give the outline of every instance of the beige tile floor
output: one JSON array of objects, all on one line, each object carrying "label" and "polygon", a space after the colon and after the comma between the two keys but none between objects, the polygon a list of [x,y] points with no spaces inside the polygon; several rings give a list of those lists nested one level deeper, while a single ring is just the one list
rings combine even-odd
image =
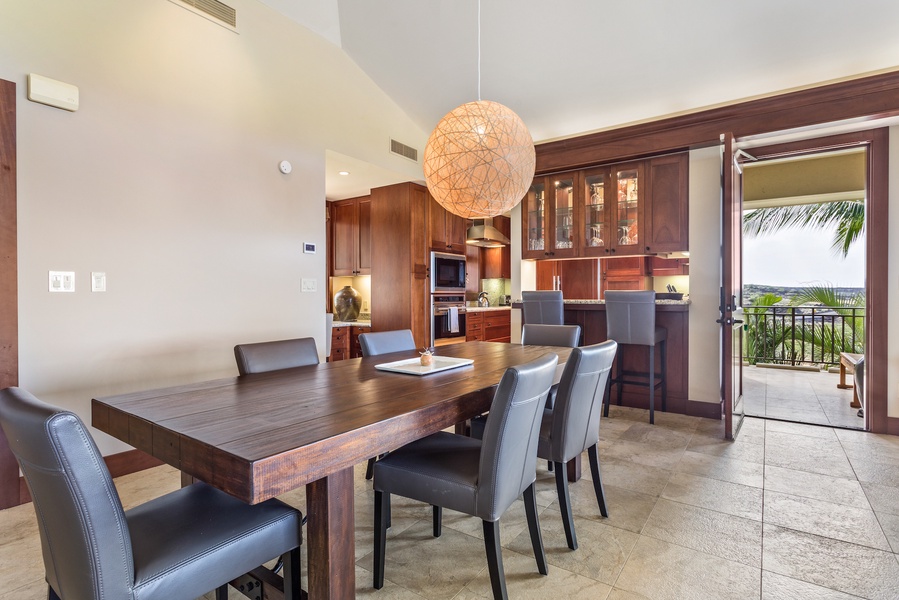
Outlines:
[{"label": "beige tile floor", "polygon": [[[838,389],[839,373],[803,371],[745,366],[743,370],[744,382],[744,404],[746,415],[764,417],[788,421],[858,429],[864,429],[864,419],[857,416],[858,409],[849,407],[853,396],[852,389]],[[847,383],[852,384],[852,375],[847,375]]]},{"label": "beige tile floor", "polygon": [[[539,576],[531,552],[522,503],[518,500],[502,520],[501,533],[506,574],[511,598],[581,598],[595,600],[800,599],[899,599],[899,438],[831,428],[748,418],[737,442],[723,442],[720,422],[658,413],[655,426],[648,426],[646,411],[613,407],[613,415],[601,425],[600,457],[611,517],[600,518],[588,473],[571,491],[580,548],[572,552],[566,547],[551,474],[541,464],[538,473],[538,501],[550,575]],[[395,497],[387,545],[386,584],[380,592],[371,589],[372,493],[360,464],[356,480],[356,558],[357,597],[380,599],[451,599],[490,598],[490,589],[479,521],[447,510],[442,538],[432,538],[429,507]],[[33,600],[46,597],[38,537],[31,505],[0,511],[0,599]],[[161,467],[115,480],[126,507],[175,489],[180,483],[176,471]],[[301,508],[306,504],[302,490],[283,497]]]}]

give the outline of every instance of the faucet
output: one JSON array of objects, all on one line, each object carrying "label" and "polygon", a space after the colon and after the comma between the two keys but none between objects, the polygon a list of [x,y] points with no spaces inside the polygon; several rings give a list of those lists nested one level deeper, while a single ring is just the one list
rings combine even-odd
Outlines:
[{"label": "faucet", "polygon": [[480,292],[478,296],[477,301],[479,307],[485,307],[489,306],[489,301],[487,292]]}]

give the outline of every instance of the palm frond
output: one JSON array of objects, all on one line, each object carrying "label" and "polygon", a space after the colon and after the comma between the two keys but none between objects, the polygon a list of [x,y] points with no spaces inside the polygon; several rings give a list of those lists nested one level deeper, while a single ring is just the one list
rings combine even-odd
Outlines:
[{"label": "palm frond", "polygon": [[773,207],[748,210],[743,215],[743,234],[749,237],[755,237],[780,231],[786,229],[821,229],[836,228],[832,248],[845,257],[851,245],[863,235],[865,230],[865,209],[863,200],[849,200],[843,201]]}]

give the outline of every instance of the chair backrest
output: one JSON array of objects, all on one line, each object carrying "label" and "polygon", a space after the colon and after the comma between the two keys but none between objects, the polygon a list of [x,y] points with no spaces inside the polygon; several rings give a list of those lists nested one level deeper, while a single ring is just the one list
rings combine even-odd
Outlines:
[{"label": "chair backrest", "polygon": [[303,366],[320,364],[314,337],[293,339],[247,344],[241,344],[234,347],[234,353],[240,375],[255,374]]},{"label": "chair backrest", "polygon": [[543,345],[550,346],[569,347],[573,348],[578,346],[580,335],[580,325],[554,325],[526,324],[522,326],[521,345]]},{"label": "chair backrest", "polygon": [[0,389],[0,424],[28,484],[36,511],[47,581],[61,598],[130,598],[134,580],[134,570],[130,535],[121,502],[103,458],[80,418],[75,414],[44,403],[20,388]]},{"label": "chair backrest", "polygon": [[564,324],[564,307],[562,291],[522,291],[522,322],[526,324],[539,324],[560,325]]},{"label": "chair backrest", "polygon": [[407,350],[416,350],[416,345],[411,330],[406,329],[404,330],[398,330],[369,333],[360,333],[359,340],[363,357],[372,356]]},{"label": "chair backrest", "polygon": [[485,426],[480,459],[477,498],[477,517],[487,521],[496,521],[536,478],[537,444],[544,406],[555,375],[559,357],[553,353],[547,353],[534,361],[507,369],[498,385]]},{"label": "chair backrest", "polygon": [[566,463],[599,441],[599,425],[604,395],[610,371],[617,349],[617,343],[611,340],[599,344],[573,349],[565,365],[558,388],[552,413],[553,417],[551,432],[551,461]]},{"label": "chair backrest", "polygon": [[655,291],[619,291],[611,290],[605,292],[605,299],[607,326],[607,337],[621,344],[635,344],[651,346],[655,344],[655,318],[656,314],[655,297]]},{"label": "chair backrest", "polygon": [[333,321],[333,313],[326,313],[326,322],[325,339],[326,349],[325,356],[328,357],[330,356],[331,352]]}]

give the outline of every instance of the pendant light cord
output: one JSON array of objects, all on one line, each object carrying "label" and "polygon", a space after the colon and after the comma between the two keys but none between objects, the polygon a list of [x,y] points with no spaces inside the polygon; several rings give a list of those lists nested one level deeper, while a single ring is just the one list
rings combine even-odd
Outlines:
[{"label": "pendant light cord", "polygon": [[478,88],[477,86],[478,101],[481,101],[481,0],[478,0],[478,26],[477,30],[478,34]]}]

